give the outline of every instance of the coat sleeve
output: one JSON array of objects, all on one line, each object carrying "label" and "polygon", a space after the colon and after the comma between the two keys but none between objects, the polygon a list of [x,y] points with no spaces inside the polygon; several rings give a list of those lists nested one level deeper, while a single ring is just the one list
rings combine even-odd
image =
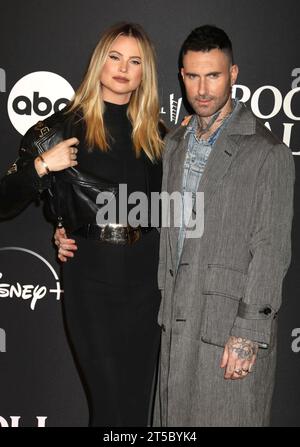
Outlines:
[{"label": "coat sleeve", "polygon": [[293,213],[293,190],[295,178],[295,170],[292,152],[285,145],[281,144],[272,148],[266,157],[259,173],[253,209],[252,230],[250,234],[249,248],[252,258],[249,266],[244,297],[241,301],[231,334],[238,337],[243,337],[261,343],[261,347],[266,347],[270,344],[272,333],[272,324],[281,305],[282,283],[288,269],[291,257],[291,229]]},{"label": "coat sleeve", "polygon": [[0,180],[0,221],[13,218],[17,215],[31,202],[37,199],[42,191],[50,186],[50,177],[45,175],[41,179],[36,171],[34,164],[34,159],[37,157],[33,153],[30,147],[30,131],[28,131],[22,139],[17,160],[12,165]]}]

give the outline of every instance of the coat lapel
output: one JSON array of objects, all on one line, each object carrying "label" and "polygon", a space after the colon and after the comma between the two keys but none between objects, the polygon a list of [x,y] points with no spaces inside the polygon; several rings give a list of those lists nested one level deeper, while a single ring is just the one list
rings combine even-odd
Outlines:
[{"label": "coat lapel", "polygon": [[[255,120],[252,114],[247,109],[244,104],[238,103],[236,107],[237,109],[226,127],[221,133],[214,146],[209,157],[198,187],[198,191],[204,193],[204,213],[210,205],[213,195],[222,182],[223,179],[234,160],[238,152],[240,139],[244,135],[252,135],[255,131]],[[193,213],[195,214],[195,209],[193,209]]]},{"label": "coat lapel", "polygon": [[[221,183],[236,155],[238,147],[234,141],[224,132],[219,138],[213,148],[208,160],[204,171],[199,183],[198,192],[204,192],[204,212],[207,208],[211,204],[211,199],[216,190]],[[192,210],[195,214],[195,209]]]},{"label": "coat lapel", "polygon": [[[238,152],[241,136],[255,134],[255,118],[248,110],[244,104],[238,103],[237,108],[234,115],[216,142],[210,155],[198,187],[198,192],[204,192],[204,212],[206,212],[212,201],[212,198],[217,189],[222,183],[223,179],[234,160]],[[172,138],[179,142],[175,147],[169,161],[168,191],[170,194],[175,191],[181,192],[185,158],[188,145],[188,138],[184,139],[185,127],[175,133]],[[173,265],[176,259],[177,253],[177,245],[179,228],[170,227],[170,245],[171,245]],[[191,218],[195,219],[196,215],[196,211],[194,206]]]},{"label": "coat lapel", "polygon": [[[174,148],[170,155],[169,162],[169,171],[167,186],[167,191],[170,195],[175,192],[181,193],[182,189],[182,182],[184,170],[184,166],[185,158],[188,146],[188,138],[183,138],[186,131],[186,127],[180,127],[176,133],[173,138],[177,143]],[[174,215],[172,212],[171,217],[171,225],[169,229],[169,234],[172,256],[173,267],[175,263],[177,255],[177,243],[179,231],[179,227],[175,227],[172,223],[172,218]]]}]

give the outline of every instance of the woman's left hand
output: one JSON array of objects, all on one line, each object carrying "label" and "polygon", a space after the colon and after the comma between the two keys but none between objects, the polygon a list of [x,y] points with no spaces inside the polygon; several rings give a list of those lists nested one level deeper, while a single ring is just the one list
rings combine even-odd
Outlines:
[{"label": "woman's left hand", "polygon": [[60,261],[65,262],[69,259],[68,258],[74,257],[74,255],[73,251],[76,251],[77,249],[76,241],[73,239],[69,239],[67,236],[65,228],[61,227],[63,228],[57,228],[54,235],[54,240],[55,244],[58,248],[58,257]]}]

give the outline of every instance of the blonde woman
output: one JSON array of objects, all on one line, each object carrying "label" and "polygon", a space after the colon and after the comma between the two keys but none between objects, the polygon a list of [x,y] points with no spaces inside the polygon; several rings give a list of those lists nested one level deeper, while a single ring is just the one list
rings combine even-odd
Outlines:
[{"label": "blonde woman", "polygon": [[[159,111],[155,57],[153,47],[143,29],[136,24],[121,24],[111,28],[104,33],[94,51],[86,74],[72,101],[64,111],[56,113],[44,122],[49,127],[54,127],[58,121],[63,130],[64,140],[52,147],[41,156],[24,159],[20,150],[20,159],[1,183],[2,217],[14,215],[11,203],[35,199],[39,190],[49,188],[55,182],[55,191],[59,197],[60,241],[56,237],[57,245],[61,245],[59,256],[62,261],[69,259],[63,266],[64,309],[66,324],[74,354],[88,397],[91,426],[147,426],[151,412],[153,387],[160,337],[157,315],[160,301],[157,279],[159,232],[148,225],[136,228],[115,221],[101,226],[97,225],[96,214],[100,207],[96,202],[97,194],[106,189],[115,195],[117,185],[126,184],[129,193],[139,191],[148,195],[161,189],[161,173],[162,131],[159,124]],[[21,146],[28,144],[29,132],[24,138]],[[23,192],[20,199],[20,184]]]}]

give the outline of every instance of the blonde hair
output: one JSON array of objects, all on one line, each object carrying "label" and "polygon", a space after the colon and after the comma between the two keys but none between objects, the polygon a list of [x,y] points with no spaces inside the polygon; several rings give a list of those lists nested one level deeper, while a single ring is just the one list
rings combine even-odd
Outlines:
[{"label": "blonde hair", "polygon": [[109,150],[108,134],[104,124],[103,116],[105,105],[102,96],[100,81],[101,72],[106,61],[113,42],[121,35],[135,38],[140,49],[142,61],[142,79],[141,83],[131,96],[127,111],[128,117],[132,124],[132,139],[137,158],[143,150],[152,162],[161,157],[163,144],[159,130],[159,106],[155,52],[152,44],[142,27],[136,24],[124,23],[112,26],[102,36],[93,53],[86,73],[68,108],[67,113],[81,109],[86,126],[86,142],[89,148],[97,147],[104,151]]}]

